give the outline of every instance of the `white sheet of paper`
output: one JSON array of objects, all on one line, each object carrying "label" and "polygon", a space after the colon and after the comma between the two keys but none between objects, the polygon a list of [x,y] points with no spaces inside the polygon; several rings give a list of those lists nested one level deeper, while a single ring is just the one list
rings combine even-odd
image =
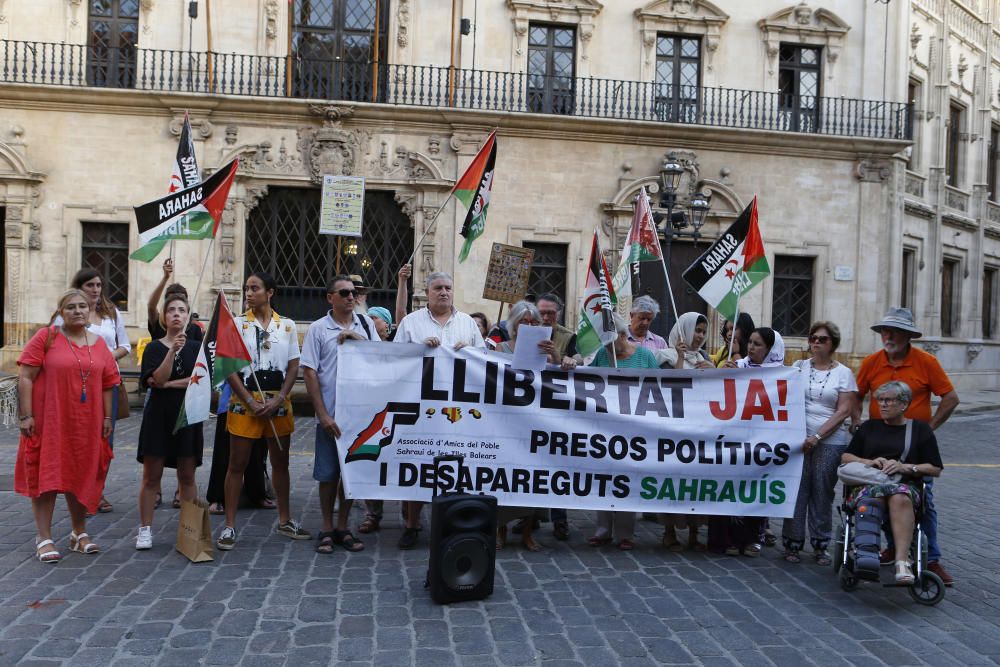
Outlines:
[{"label": "white sheet of paper", "polygon": [[545,368],[547,361],[547,355],[538,348],[538,343],[551,338],[552,328],[547,326],[520,325],[517,329],[517,340],[513,356],[513,368],[518,369],[538,371]]}]

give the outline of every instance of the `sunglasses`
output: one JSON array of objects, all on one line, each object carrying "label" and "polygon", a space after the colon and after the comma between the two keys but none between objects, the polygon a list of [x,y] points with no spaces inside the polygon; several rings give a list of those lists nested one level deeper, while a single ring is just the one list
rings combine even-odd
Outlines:
[{"label": "sunglasses", "polygon": [[828,336],[817,335],[812,335],[808,339],[810,343],[817,343],[824,344],[830,341],[832,339]]},{"label": "sunglasses", "polygon": [[342,298],[346,298],[349,296],[357,297],[359,293],[357,289],[341,289],[334,292]]}]

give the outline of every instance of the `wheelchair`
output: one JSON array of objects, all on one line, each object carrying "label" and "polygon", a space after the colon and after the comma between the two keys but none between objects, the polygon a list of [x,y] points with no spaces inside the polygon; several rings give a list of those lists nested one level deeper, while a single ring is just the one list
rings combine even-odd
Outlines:
[{"label": "wheelchair", "polygon": [[889,530],[889,511],[887,498],[867,499],[851,507],[848,501],[853,487],[844,486],[842,502],[838,509],[842,524],[834,538],[832,565],[834,572],[838,576],[842,591],[854,591],[862,581],[876,582],[885,587],[908,588],[910,596],[919,604],[930,606],[937,605],[945,596],[945,586],[939,576],[926,569],[927,543],[920,526],[925,499],[925,487],[921,482],[920,491],[920,505],[915,510],[915,525],[910,547],[909,559],[913,564],[914,581],[910,584],[895,582],[894,567],[882,566],[879,560],[882,529]]}]

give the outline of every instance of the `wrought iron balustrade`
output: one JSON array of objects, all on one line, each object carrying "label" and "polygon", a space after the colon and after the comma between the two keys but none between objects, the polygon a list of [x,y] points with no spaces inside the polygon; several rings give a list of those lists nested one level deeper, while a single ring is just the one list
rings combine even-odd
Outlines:
[{"label": "wrought iron balustrade", "polygon": [[[784,95],[777,92],[698,87],[676,87],[650,82],[592,78],[544,77],[522,73],[459,69],[440,66],[364,63],[309,58],[131,48],[113,57],[84,45],[0,40],[0,83],[12,83],[110,88],[381,103],[395,105],[443,107],[517,113],[535,113],[886,139],[912,139],[912,106],[905,103],[855,99]],[[543,89],[557,94],[540,95]]]}]

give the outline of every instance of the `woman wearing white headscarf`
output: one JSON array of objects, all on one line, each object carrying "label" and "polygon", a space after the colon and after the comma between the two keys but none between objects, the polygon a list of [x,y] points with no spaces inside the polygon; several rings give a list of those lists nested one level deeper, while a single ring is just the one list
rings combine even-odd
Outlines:
[{"label": "woman wearing white headscarf", "polygon": [[729,362],[725,365],[730,367],[747,368],[784,366],[785,348],[780,332],[767,327],[758,327],[750,335],[748,342],[748,355],[735,362]]},{"label": "woman wearing white headscarf", "polygon": [[707,335],[708,322],[705,316],[696,312],[687,312],[680,316],[668,335],[668,341],[669,347],[663,350],[659,350],[654,353],[661,368],[687,369],[696,368],[714,368],[707,355],[702,349]]}]

